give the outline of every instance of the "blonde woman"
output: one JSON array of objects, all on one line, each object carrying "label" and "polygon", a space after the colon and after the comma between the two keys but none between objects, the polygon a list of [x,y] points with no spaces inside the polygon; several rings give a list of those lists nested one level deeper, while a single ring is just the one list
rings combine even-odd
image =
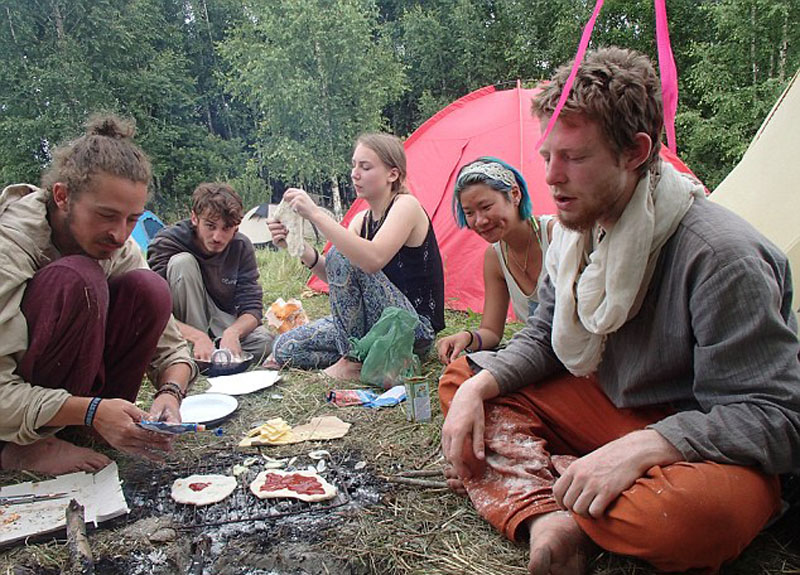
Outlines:
[{"label": "blonde woman", "polygon": [[[357,378],[361,366],[348,358],[350,347],[349,338],[360,338],[377,322],[384,308],[390,306],[403,308],[415,314],[419,320],[415,334],[415,352],[419,355],[426,353],[433,344],[436,333],[444,327],[444,282],[441,258],[430,218],[418,201],[405,187],[406,160],[402,142],[393,135],[376,133],[359,136],[352,157],[351,179],[357,195],[368,203],[369,209],[357,214],[345,229],[318,207],[304,190],[288,189],[283,198],[299,215],[313,223],[333,245],[325,256],[306,243],[300,260],[318,277],[329,284],[331,315],[283,334],[276,339],[273,348],[274,359],[278,364],[308,369],[323,368],[328,375],[339,378]],[[285,247],[286,227],[274,220],[268,220],[268,226],[277,247]]]}]

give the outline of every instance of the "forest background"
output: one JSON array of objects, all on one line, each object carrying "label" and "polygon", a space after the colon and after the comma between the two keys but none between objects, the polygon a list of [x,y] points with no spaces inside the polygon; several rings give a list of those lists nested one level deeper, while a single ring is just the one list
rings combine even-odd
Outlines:
[{"label": "forest background", "polygon": [[[280,196],[288,185],[304,186],[332,208],[340,196],[346,207],[350,199],[349,164],[354,138],[363,131],[388,130],[404,138],[443,106],[473,90],[489,84],[512,86],[518,77],[531,86],[574,57],[582,29],[595,3],[587,0],[0,0],[0,183],[37,182],[54,146],[78,134],[90,113],[106,110],[135,118],[139,141],[154,161],[152,209],[169,222],[185,215],[191,190],[201,181],[218,180],[233,182],[248,207]],[[679,155],[712,190],[737,163],[763,119],[800,64],[800,0],[668,0],[670,34],[679,76],[680,99],[676,124]],[[641,50],[656,59],[653,0],[606,0],[592,38],[592,47],[614,44]]]}]

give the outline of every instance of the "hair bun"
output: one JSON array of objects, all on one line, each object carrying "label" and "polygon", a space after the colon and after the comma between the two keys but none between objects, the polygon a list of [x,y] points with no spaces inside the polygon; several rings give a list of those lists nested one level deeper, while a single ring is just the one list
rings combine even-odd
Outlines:
[{"label": "hair bun", "polygon": [[124,120],[114,115],[94,115],[88,121],[86,127],[86,133],[90,136],[97,135],[117,139],[132,139],[135,133],[135,126],[133,122],[128,120]]}]

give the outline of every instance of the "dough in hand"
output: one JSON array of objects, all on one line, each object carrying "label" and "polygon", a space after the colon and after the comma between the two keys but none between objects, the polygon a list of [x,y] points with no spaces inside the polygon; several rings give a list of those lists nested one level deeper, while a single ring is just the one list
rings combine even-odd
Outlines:
[{"label": "dough in hand", "polygon": [[171,491],[172,498],[179,503],[201,506],[212,504],[224,500],[237,488],[237,481],[235,477],[210,473],[206,475],[196,474],[183,478],[176,479],[173,483]]},{"label": "dough in hand", "polygon": [[282,200],[272,216],[287,228],[287,233],[286,240],[288,253],[294,257],[298,257],[302,256],[304,249],[304,238],[303,233],[304,219],[292,209],[288,202]]},{"label": "dough in hand", "polygon": [[273,469],[260,472],[250,485],[251,492],[260,499],[275,498],[295,498],[303,501],[314,502],[332,499],[337,495],[337,488],[329,483],[317,473],[310,471],[296,471],[292,472]]}]

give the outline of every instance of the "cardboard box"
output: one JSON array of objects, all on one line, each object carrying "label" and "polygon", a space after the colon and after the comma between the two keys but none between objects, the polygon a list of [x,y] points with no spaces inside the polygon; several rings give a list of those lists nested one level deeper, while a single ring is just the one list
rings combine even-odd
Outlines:
[{"label": "cardboard box", "polygon": [[406,413],[408,421],[426,422],[431,420],[430,390],[428,381],[422,377],[409,378],[405,381],[406,399]]}]

